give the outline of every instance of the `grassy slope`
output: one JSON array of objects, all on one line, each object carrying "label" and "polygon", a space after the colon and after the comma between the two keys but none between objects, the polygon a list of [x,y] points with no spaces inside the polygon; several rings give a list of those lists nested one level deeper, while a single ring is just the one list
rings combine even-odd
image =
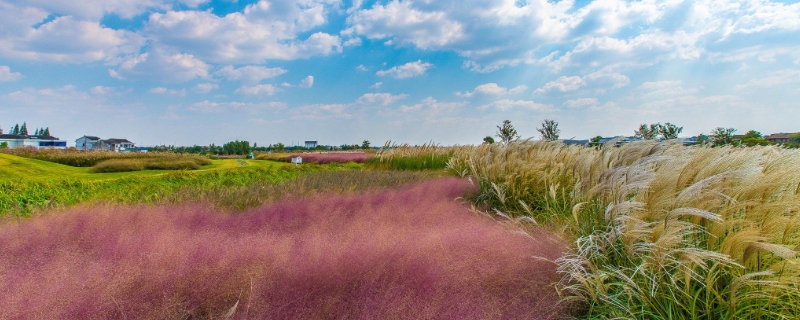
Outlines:
[{"label": "grassy slope", "polygon": [[[107,201],[122,203],[175,203],[198,200],[206,190],[213,190],[252,185],[256,183],[275,183],[288,180],[310,172],[361,168],[360,164],[308,165],[295,167],[290,164],[270,161],[240,160],[236,159],[216,160],[211,164],[195,171],[148,171],[109,173],[91,173],[88,168],[78,168],[42,161],[0,154],[0,215],[9,213],[26,216],[42,209],[67,206],[88,202]],[[221,203],[238,203],[229,199],[221,199]]]}]

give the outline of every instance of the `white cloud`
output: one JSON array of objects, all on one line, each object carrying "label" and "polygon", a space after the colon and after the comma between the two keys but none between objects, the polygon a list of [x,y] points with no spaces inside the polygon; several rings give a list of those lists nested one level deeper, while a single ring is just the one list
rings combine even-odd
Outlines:
[{"label": "white cloud", "polygon": [[335,118],[344,119],[350,119],[355,117],[351,104],[312,104],[310,105],[304,105],[293,110],[291,118],[297,120],[322,120]]},{"label": "white cloud", "polygon": [[738,90],[754,88],[769,88],[800,81],[800,70],[794,69],[786,69],[770,73],[768,76],[760,78],[752,79],[745,83],[740,85],[736,85],[734,89]]},{"label": "white cloud", "polygon": [[682,86],[682,81],[678,80],[669,81],[665,80],[663,81],[645,82],[636,89],[640,93],[638,97],[642,99],[660,99],[691,95],[699,92],[699,88],[691,88],[687,89]]},{"label": "white cloud", "polygon": [[346,40],[343,44],[343,46],[358,46],[362,45],[362,41],[361,38],[355,37],[357,38],[353,38]]},{"label": "white cloud", "polygon": [[215,83],[199,83],[201,84],[197,84],[194,88],[194,91],[203,94],[208,93],[211,91],[219,88],[219,85]]},{"label": "white cloud", "polygon": [[103,86],[96,86],[91,88],[91,93],[95,95],[109,95],[119,93],[119,92],[116,88]]},{"label": "white cloud", "polygon": [[478,107],[479,110],[485,110],[490,108],[494,108],[503,111],[512,109],[517,108],[522,108],[531,110],[542,111],[547,111],[551,109],[551,106],[527,100],[517,100],[503,99]]},{"label": "white cloud", "polygon": [[369,88],[375,89],[379,89],[382,85],[384,83],[380,82],[376,82],[376,83],[370,86]]},{"label": "white cloud", "polygon": [[253,84],[257,83],[265,79],[273,78],[281,75],[287,72],[287,70],[280,68],[269,68],[262,66],[247,66],[236,68],[231,65],[227,65],[214,73],[214,75],[230,80],[240,80],[246,83]]},{"label": "white cloud", "polygon": [[375,105],[386,106],[391,104],[397,101],[407,98],[408,96],[407,94],[393,95],[389,93],[367,93],[358,98],[356,102],[360,104],[371,105]]},{"label": "white cloud", "polygon": [[361,64],[357,66],[356,69],[363,72],[367,72],[369,69],[362,64]]},{"label": "white cloud", "polygon": [[27,6],[36,7],[58,15],[67,15],[98,20],[108,14],[115,14],[127,19],[143,13],[150,9],[166,10],[170,8],[175,4],[179,4],[184,5],[190,8],[195,8],[199,5],[208,2],[208,0],[88,0],[76,1],[54,0],[9,0],[9,2]]},{"label": "white cloud", "polygon": [[249,86],[243,86],[235,90],[234,93],[240,94],[251,95],[259,95],[264,94],[269,95],[273,95],[281,90],[281,89],[270,84],[259,84],[261,85]]},{"label": "white cloud", "polygon": [[376,75],[381,76],[389,75],[397,79],[408,78],[424,74],[427,70],[433,66],[432,64],[419,60],[415,62],[410,62],[400,66],[396,66],[391,68],[387,70],[381,70],[375,73]]},{"label": "white cloud", "polygon": [[342,45],[341,40],[338,36],[320,32],[313,33],[303,40],[298,38],[298,34],[322,25],[327,22],[326,16],[332,7],[324,2],[316,1],[306,1],[302,3],[258,1],[260,2],[246,6],[243,12],[236,12],[220,17],[208,11],[172,11],[151,14],[144,32],[156,43],[184,52],[188,52],[208,62],[260,63],[267,59],[281,59],[288,60],[328,54],[341,51]]},{"label": "white cloud", "polygon": [[0,21],[3,21],[3,27],[0,31],[0,55],[21,59],[44,61],[55,61],[71,63],[81,63],[102,60],[110,61],[119,55],[136,52],[143,42],[141,37],[132,32],[123,30],[116,30],[101,26],[98,22],[77,20],[70,16],[62,16],[35,27],[31,27],[45,18],[47,14],[26,8],[16,8],[0,2],[0,10],[8,10],[12,12],[0,13]]},{"label": "white cloud", "polygon": [[313,86],[314,82],[314,77],[310,75],[309,75],[301,81],[301,82],[298,86],[301,88],[310,88]]},{"label": "white cloud", "polygon": [[149,52],[133,56],[122,62],[116,70],[109,71],[112,76],[121,79],[134,79],[153,80],[169,82],[183,82],[198,78],[208,78],[211,66],[189,54],[171,53],[161,49],[156,49]]},{"label": "white cloud", "polygon": [[547,83],[541,88],[535,90],[534,93],[538,94],[541,93],[546,93],[555,90],[562,92],[572,91],[576,90],[581,87],[586,85],[586,82],[578,76],[562,76],[555,80]]},{"label": "white cloud", "polygon": [[288,104],[281,102],[247,103],[243,102],[214,102],[207,100],[195,103],[185,108],[190,111],[206,113],[222,113],[232,111],[244,111],[253,114],[271,110],[273,111],[278,110],[285,109]]},{"label": "white cloud", "polygon": [[22,78],[22,74],[18,72],[11,72],[10,67],[6,66],[0,66],[0,81],[5,82],[15,81],[20,79]]},{"label": "white cloud", "polygon": [[431,116],[445,112],[454,110],[468,105],[468,103],[463,101],[461,102],[440,102],[432,97],[427,97],[417,104],[409,106],[407,105],[402,105],[399,110],[405,113],[419,111],[427,110]]},{"label": "white cloud", "polygon": [[158,94],[165,94],[175,96],[182,96],[180,97],[186,96],[187,93],[185,89],[178,90],[174,89],[168,89],[164,87],[154,87],[156,88],[152,88],[148,91],[151,93]]},{"label": "white cloud", "polygon": [[580,99],[569,100],[565,102],[564,101],[564,105],[571,108],[576,108],[589,106],[593,106],[597,105],[599,99],[595,98],[582,98]]},{"label": "white cloud", "polygon": [[499,95],[521,93],[528,89],[528,87],[524,85],[520,85],[510,89],[505,88],[500,86],[495,83],[488,83],[477,86],[472,92],[455,92],[454,94],[458,96],[465,97],[472,97],[477,94],[490,95]]}]

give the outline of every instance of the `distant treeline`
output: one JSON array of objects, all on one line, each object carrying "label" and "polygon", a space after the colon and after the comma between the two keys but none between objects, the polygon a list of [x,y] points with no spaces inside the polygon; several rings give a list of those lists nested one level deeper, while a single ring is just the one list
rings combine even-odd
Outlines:
[{"label": "distant treeline", "polygon": [[148,148],[148,151],[166,151],[180,153],[188,153],[218,155],[247,155],[251,152],[268,152],[272,151],[283,152],[304,151],[321,150],[319,151],[332,150],[353,150],[362,148],[362,145],[355,144],[351,145],[332,146],[320,145],[314,148],[307,148],[303,146],[286,146],[281,143],[271,144],[267,146],[258,146],[257,143],[250,144],[249,141],[242,141],[236,140],[225,143],[221,146],[213,144],[206,146],[192,145],[194,146],[182,146],[164,145]]}]

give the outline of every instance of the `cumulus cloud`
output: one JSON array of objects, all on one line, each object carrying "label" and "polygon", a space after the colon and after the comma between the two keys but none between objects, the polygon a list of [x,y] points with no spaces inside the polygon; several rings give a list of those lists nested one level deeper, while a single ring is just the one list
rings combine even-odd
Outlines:
[{"label": "cumulus cloud", "polygon": [[239,80],[249,84],[257,83],[265,79],[274,78],[287,72],[287,70],[280,68],[270,68],[262,66],[247,66],[236,68],[231,65],[227,65],[216,71],[214,75],[230,80]]},{"label": "cumulus cloud", "polygon": [[759,88],[769,88],[800,81],[800,70],[794,69],[786,69],[770,73],[770,74],[764,77],[752,79],[743,84],[733,86],[737,90]]},{"label": "cumulus cloud", "polygon": [[172,11],[151,14],[144,32],[153,41],[161,45],[171,47],[184,52],[189,52],[205,61],[218,63],[231,62],[259,63],[267,59],[282,59],[287,60],[328,54],[341,51],[342,41],[338,36],[316,31],[304,39],[297,38],[299,33],[308,31],[327,22],[326,16],[332,6],[324,1],[306,1],[301,4],[287,1],[260,1],[247,7],[241,12],[236,12],[220,17],[208,11]]},{"label": "cumulus cloud", "polygon": [[581,77],[577,76],[562,76],[555,80],[547,83],[541,88],[535,90],[534,93],[538,94],[542,93],[546,93],[555,90],[562,92],[572,91],[576,90],[581,87],[586,85],[586,83]]},{"label": "cumulus cloud", "polygon": [[18,72],[11,72],[11,71],[10,67],[6,66],[0,66],[0,81],[7,82],[14,81],[18,80],[22,78],[22,74]]},{"label": "cumulus cloud", "polygon": [[380,82],[376,82],[376,83],[370,86],[369,88],[375,89],[379,89],[382,85],[384,83]]},{"label": "cumulus cloud", "polygon": [[564,101],[564,105],[571,108],[576,108],[589,106],[593,106],[597,105],[599,99],[595,98],[582,98],[580,99],[569,100],[565,102]]},{"label": "cumulus cloud", "polygon": [[151,93],[158,94],[163,94],[177,96],[186,96],[186,90],[184,89],[179,90],[175,89],[170,89],[163,87],[154,87],[156,88],[152,88],[148,91]]},{"label": "cumulus cloud", "polygon": [[265,111],[272,111],[284,109],[287,107],[287,103],[279,102],[247,103],[243,102],[214,102],[207,100],[195,103],[185,108],[190,111],[206,113],[222,113],[232,111],[244,111],[253,114]]},{"label": "cumulus cloud", "polygon": [[301,88],[310,88],[313,86],[314,82],[314,77],[310,75],[309,75],[301,81],[301,82],[298,86]]},{"label": "cumulus cloud", "polygon": [[251,95],[260,95],[264,94],[269,95],[273,95],[282,90],[274,85],[268,84],[259,84],[261,85],[249,86],[243,86],[235,90],[234,93],[240,94]]},{"label": "cumulus cloud", "polygon": [[477,86],[473,91],[469,92],[455,92],[454,94],[458,96],[465,97],[472,97],[477,94],[488,95],[499,95],[519,93],[523,92],[529,88],[524,85],[520,85],[510,89],[505,88],[500,86],[495,83],[488,83]]},{"label": "cumulus cloud", "polygon": [[219,85],[215,83],[199,83],[201,84],[197,84],[194,88],[194,91],[203,94],[208,93],[211,91],[219,88]]},{"label": "cumulus cloud", "polygon": [[14,3],[25,6],[36,7],[58,15],[67,15],[90,19],[99,19],[108,14],[115,14],[127,19],[143,13],[150,9],[166,10],[170,8],[175,4],[179,4],[191,8],[195,8],[199,5],[208,2],[208,0],[88,0],[78,1],[56,0],[9,0],[10,3]]},{"label": "cumulus cloud", "polygon": [[129,58],[122,62],[116,70],[110,70],[110,74],[119,79],[131,79],[158,80],[168,82],[183,82],[199,78],[208,78],[211,66],[190,54],[174,53],[170,53],[165,50],[160,49],[156,49],[151,51],[136,55]]},{"label": "cumulus cloud", "polygon": [[503,111],[513,109],[520,108],[539,111],[546,111],[551,109],[551,106],[527,100],[517,100],[503,99],[478,107],[479,110],[484,110],[492,108],[497,109]]},{"label": "cumulus cloud", "polygon": [[375,73],[379,76],[384,76],[388,75],[393,77],[397,79],[408,78],[416,76],[423,75],[427,70],[433,66],[432,64],[419,60],[415,62],[410,62],[403,65],[393,67],[387,70],[381,70]]},{"label": "cumulus cloud", "polygon": [[427,110],[436,114],[442,111],[451,111],[468,105],[468,103],[463,101],[459,102],[442,102],[438,101],[432,97],[427,97],[417,104],[411,105],[402,105],[399,110],[405,113],[417,111]]},{"label": "cumulus cloud", "polygon": [[371,105],[375,105],[386,106],[391,104],[397,101],[407,98],[409,96],[406,94],[395,95],[388,93],[367,93],[358,98],[356,102],[360,104]]}]

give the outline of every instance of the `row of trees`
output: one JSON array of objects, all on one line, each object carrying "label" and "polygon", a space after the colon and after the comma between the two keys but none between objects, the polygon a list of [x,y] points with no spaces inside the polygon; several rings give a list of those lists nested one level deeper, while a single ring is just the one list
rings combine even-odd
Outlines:
[{"label": "row of trees", "polygon": [[[553,120],[545,119],[537,130],[541,135],[543,140],[551,141],[558,140],[560,135],[560,129],[558,129],[558,123]],[[498,130],[496,135],[502,143],[506,144],[519,139],[520,137],[515,128],[511,124],[510,120],[504,120],[501,126],[497,126]],[[484,143],[491,144],[495,142],[494,138],[490,136],[484,137]]]},{"label": "row of trees", "polygon": [[165,145],[149,148],[149,151],[167,151],[181,153],[210,154],[217,155],[247,155],[251,152],[267,152],[271,151],[278,152],[306,151],[315,150],[349,150],[366,149],[370,148],[371,144],[368,140],[364,140],[361,145],[355,144],[347,144],[337,147],[320,145],[314,148],[308,148],[301,146],[286,146],[282,143],[278,143],[265,146],[258,146],[256,142],[251,145],[248,141],[242,141],[236,140],[225,143],[221,147],[214,144],[207,146],[167,146]]},{"label": "row of trees", "polygon": [[[12,127],[8,134],[15,135],[29,135],[29,133],[26,122],[23,122],[22,127],[18,124]],[[39,128],[35,129],[34,136],[50,136],[50,132],[49,127],[44,128]],[[3,134],[3,130],[0,126],[0,134]]]}]

